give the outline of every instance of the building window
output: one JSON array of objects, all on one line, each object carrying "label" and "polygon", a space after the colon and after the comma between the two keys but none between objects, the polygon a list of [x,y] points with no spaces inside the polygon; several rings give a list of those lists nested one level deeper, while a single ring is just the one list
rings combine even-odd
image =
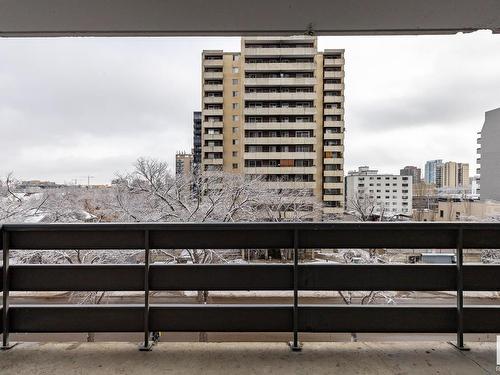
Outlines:
[{"label": "building window", "polygon": [[238,152],[237,151],[233,151],[232,154],[233,157],[237,157],[238,156]]},{"label": "building window", "polygon": [[239,73],[239,68],[237,67],[233,67],[232,70],[233,73]]},{"label": "building window", "polygon": [[239,92],[237,91],[232,91],[232,96],[234,97],[238,97],[239,96]]},{"label": "building window", "polygon": [[440,210],[439,214],[440,218],[444,218],[444,211],[442,210]]},{"label": "building window", "polygon": [[238,109],[239,107],[239,103],[232,103],[232,108],[234,109]]},{"label": "building window", "polygon": [[238,79],[232,79],[232,84],[234,85],[238,85],[239,81]]},{"label": "building window", "polygon": [[232,133],[234,134],[238,132],[238,127],[232,127]]},{"label": "building window", "polygon": [[239,121],[239,116],[237,115],[233,115],[232,117],[232,121],[236,122]]},{"label": "building window", "polygon": [[237,163],[233,163],[232,165],[233,169],[237,169],[238,168],[238,164]]},{"label": "building window", "polygon": [[233,145],[238,145],[239,143],[237,139],[233,139],[232,142]]}]

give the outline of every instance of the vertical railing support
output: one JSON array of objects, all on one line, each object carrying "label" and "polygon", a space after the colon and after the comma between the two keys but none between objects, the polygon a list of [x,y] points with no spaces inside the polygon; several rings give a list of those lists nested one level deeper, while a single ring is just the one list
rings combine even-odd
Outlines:
[{"label": "vertical railing support", "polygon": [[298,229],[294,229],[294,234],[293,243],[294,247],[293,252],[293,289],[294,287],[293,294],[293,340],[289,344],[292,351],[302,351],[302,344],[298,340],[298,276],[299,249],[299,233]]},{"label": "vertical railing support", "polygon": [[456,343],[450,343],[459,350],[466,351],[470,350],[470,348],[465,346],[464,341],[464,332],[463,315],[464,311],[463,290],[463,226],[458,229],[457,241],[456,254],[456,289],[457,296],[456,300],[457,304],[457,339]]},{"label": "vertical railing support", "polygon": [[2,228],[1,232],[2,236],[3,259],[2,278],[3,283],[2,312],[2,323],[3,327],[2,334],[2,343],[1,350],[7,350],[11,348],[17,344],[15,343],[9,343],[9,324],[9,283],[10,279],[9,274],[9,251],[10,243],[9,232]]},{"label": "vertical railing support", "polygon": [[150,260],[150,251],[149,230],[145,230],[144,235],[145,263],[144,261],[144,341],[139,347],[139,351],[151,351],[153,343],[150,339],[149,322],[150,309],[149,302],[149,282]]}]

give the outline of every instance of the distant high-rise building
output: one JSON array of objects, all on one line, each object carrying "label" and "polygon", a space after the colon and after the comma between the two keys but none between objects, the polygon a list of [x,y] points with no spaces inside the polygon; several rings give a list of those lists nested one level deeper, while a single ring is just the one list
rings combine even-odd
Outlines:
[{"label": "distant high-rise building", "polygon": [[478,172],[480,176],[479,185],[480,200],[493,200],[500,201],[500,108],[486,112],[485,117],[485,121],[478,139],[479,146],[478,151],[479,156],[477,161],[479,165]]},{"label": "distant high-rise building", "polygon": [[344,200],[343,166],[344,138],[344,49],[317,51],[317,38],[312,36],[296,36],[291,37],[246,37],[241,40],[241,52],[204,51],[202,57],[203,80],[202,99],[202,168],[204,172],[216,170],[241,173],[262,178],[270,189],[306,189],[323,201],[325,214],[342,213]]},{"label": "distant high-rise building", "polygon": [[450,161],[445,163],[440,167],[442,171],[442,185],[437,187],[450,188],[465,188],[469,187],[470,183],[469,178],[469,165],[466,163],[459,163]]},{"label": "distant high-rise building", "polygon": [[176,155],[176,167],[175,171],[176,173],[176,177],[183,176],[188,176],[191,174],[193,165],[193,155],[188,153],[182,152],[177,152]]},{"label": "distant high-rise building", "polygon": [[193,167],[193,171],[198,172],[201,165],[202,145],[202,116],[200,111],[194,111],[193,114]]},{"label": "distant high-rise building", "polygon": [[442,185],[442,179],[440,166],[444,165],[443,164],[443,162],[440,158],[439,160],[435,160],[427,161],[425,165],[425,169],[424,171],[425,175],[424,178],[425,182],[429,184],[433,184],[439,187]]},{"label": "distant high-rise building", "polygon": [[412,176],[405,176],[385,174],[378,174],[378,170],[370,170],[368,166],[358,167],[358,171],[350,171],[346,177],[346,209],[349,211],[357,211],[361,207],[368,207],[368,211],[375,215],[392,216],[400,214],[407,215],[412,215]]},{"label": "distant high-rise building", "polygon": [[415,184],[420,183],[421,179],[421,169],[415,166],[405,166],[404,168],[400,170],[400,175],[405,176],[412,176],[413,183]]}]

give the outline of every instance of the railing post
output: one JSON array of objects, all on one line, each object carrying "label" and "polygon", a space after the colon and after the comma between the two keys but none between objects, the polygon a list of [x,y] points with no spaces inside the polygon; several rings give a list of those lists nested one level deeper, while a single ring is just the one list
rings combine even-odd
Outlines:
[{"label": "railing post", "polygon": [[3,325],[2,338],[2,343],[1,350],[7,350],[11,348],[17,344],[15,343],[9,343],[9,286],[10,277],[9,276],[9,246],[10,248],[9,232],[3,229],[1,230],[2,236],[3,259],[2,278],[3,283],[2,312],[2,321]]},{"label": "railing post", "polygon": [[294,260],[293,269],[293,289],[294,287],[293,296],[293,341],[289,343],[290,347],[292,351],[302,351],[302,344],[298,340],[298,272],[299,250],[299,233],[298,229],[294,229],[294,233],[293,246],[294,244],[293,255]]},{"label": "railing post", "polygon": [[153,343],[150,341],[149,320],[149,315],[150,311],[149,304],[149,282],[150,260],[150,251],[149,234],[149,230],[145,230],[144,235],[144,247],[145,251],[144,276],[144,342],[139,347],[139,351],[151,351]]},{"label": "railing post", "polygon": [[460,226],[458,232],[457,238],[456,257],[457,255],[456,264],[456,271],[457,313],[457,340],[456,344],[452,343],[451,344],[458,349],[463,351],[467,351],[471,349],[464,345],[464,337],[463,314],[464,307],[463,296],[463,228],[464,227]]}]

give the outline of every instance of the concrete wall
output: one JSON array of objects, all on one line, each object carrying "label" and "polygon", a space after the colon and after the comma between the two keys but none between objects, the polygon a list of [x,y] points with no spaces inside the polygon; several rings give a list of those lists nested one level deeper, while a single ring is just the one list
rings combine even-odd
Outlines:
[{"label": "concrete wall", "polygon": [[437,212],[435,216],[435,221],[457,221],[462,220],[465,218],[476,219],[480,220],[489,218],[500,215],[500,203],[496,202],[472,202],[468,201],[458,202],[439,202]]},{"label": "concrete wall", "polygon": [[480,174],[480,198],[482,201],[487,200],[496,200],[500,201],[500,108],[488,112],[486,112],[485,121],[481,133],[481,139],[480,143],[481,147]]}]

